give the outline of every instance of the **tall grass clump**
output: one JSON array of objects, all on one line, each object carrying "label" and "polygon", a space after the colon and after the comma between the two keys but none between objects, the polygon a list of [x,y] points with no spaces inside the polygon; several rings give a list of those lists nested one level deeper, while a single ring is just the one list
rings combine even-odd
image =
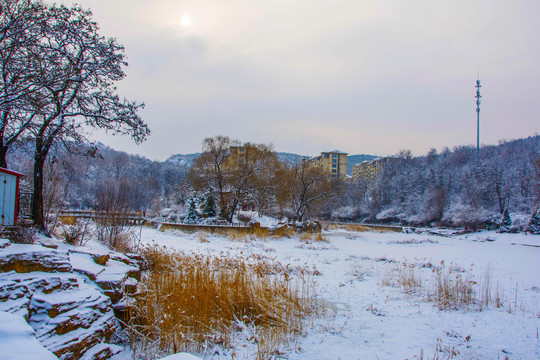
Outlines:
[{"label": "tall grass clump", "polygon": [[412,293],[421,288],[422,284],[422,276],[421,269],[417,268],[414,264],[409,264],[405,262],[400,266],[393,268],[386,272],[382,279],[381,284],[385,286],[398,286],[402,287],[403,291],[408,294]]},{"label": "tall grass clump", "polygon": [[142,279],[139,292],[131,306],[132,312],[128,325],[134,356],[151,357],[185,351],[200,353],[209,353],[216,348],[233,348],[239,331],[248,328],[258,336],[253,341],[258,348],[258,358],[268,353],[277,352],[291,340],[305,332],[305,323],[309,317],[322,311],[315,298],[312,279],[307,271],[292,271],[288,266],[269,265],[266,259],[245,259],[226,254],[216,256],[169,251],[163,247],[153,246],[143,249],[143,255],[149,263],[149,271]]},{"label": "tall grass clump", "polygon": [[306,243],[321,242],[329,243],[329,241],[326,236],[325,236],[320,232],[313,233],[309,232],[304,232],[299,235],[299,241]]},{"label": "tall grass clump", "polygon": [[382,286],[400,286],[405,293],[427,294],[427,301],[432,302],[442,310],[456,310],[462,308],[477,311],[481,311],[491,306],[502,307],[504,295],[499,289],[499,283],[494,286],[489,266],[482,276],[474,276],[472,269],[465,270],[454,264],[446,265],[443,260],[438,266],[428,266],[431,270],[431,278],[426,278],[424,264],[409,264],[405,262],[391,266],[382,276],[381,282]]},{"label": "tall grass clump", "polygon": [[433,270],[432,286],[428,295],[429,300],[437,304],[439,308],[447,310],[457,309],[466,306],[477,311],[481,311],[490,306],[502,307],[503,303],[502,294],[500,293],[498,283],[495,289],[492,279],[490,268],[487,267],[483,275],[476,277],[472,274],[472,269],[467,271],[450,266],[446,266],[442,261],[440,265]]},{"label": "tall grass clump", "polygon": [[432,288],[428,297],[431,301],[435,302],[441,309],[456,309],[464,305],[469,305],[474,303],[476,299],[476,287],[477,283],[469,272],[464,273],[452,271],[452,269],[444,266],[443,262],[441,266],[433,270],[434,280],[433,288]]}]

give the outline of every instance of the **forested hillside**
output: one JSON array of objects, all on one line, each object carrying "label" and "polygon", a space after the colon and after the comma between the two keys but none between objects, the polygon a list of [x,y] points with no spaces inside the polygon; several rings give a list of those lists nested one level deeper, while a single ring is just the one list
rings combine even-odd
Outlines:
[{"label": "forested hillside", "polygon": [[[439,154],[434,149],[425,156],[413,157],[407,150],[398,154],[398,160],[384,169],[373,184],[352,184],[343,201],[349,205],[348,212],[351,218],[366,219],[373,221],[396,222],[408,224],[441,224],[471,226],[494,223],[498,221],[505,209],[516,216],[516,222],[522,216],[525,223],[540,202],[540,136],[536,135],[532,137],[500,143],[499,145],[482,147],[478,153],[475,147],[457,147],[452,150],[447,148]],[[347,212],[343,208],[335,212],[335,216],[346,216]]]},{"label": "forested hillside", "polygon": [[[70,143],[68,148],[55,149],[46,165],[45,177],[46,185],[46,198],[50,206],[73,209],[103,208],[104,197],[112,198],[123,208],[138,211],[147,211],[151,206],[153,200],[171,193],[176,185],[183,181],[189,171],[189,167],[179,164],[153,161],[137,155],[132,155],[112,149],[102,144],[92,146],[85,144],[74,144]],[[11,152],[7,162],[13,169],[26,175],[22,182],[28,183],[32,180],[32,163],[28,147],[19,147]]]},{"label": "forested hillside", "polygon": [[[341,221],[398,223],[409,225],[442,225],[475,227],[497,224],[505,210],[509,211],[516,226],[524,225],[538,206],[540,198],[540,135],[527,138],[505,142],[498,145],[482,147],[478,153],[475,147],[460,146],[451,150],[447,148],[440,153],[433,150],[426,155],[415,157],[409,152],[403,151],[396,155],[397,160],[383,169],[374,182],[369,184],[347,181],[341,186],[334,187],[334,192],[324,197],[319,204],[308,209],[310,218],[323,218]],[[187,176],[194,159],[201,154],[175,155],[163,162],[152,161],[143,157],[119,152],[101,144],[95,146],[71,144],[68,148],[56,149],[47,164],[45,173],[47,206],[75,209],[104,208],[105,198],[112,199],[123,208],[139,211],[159,210],[164,207],[185,207],[188,199],[196,195]],[[12,168],[27,175],[23,182],[31,183],[32,175],[31,146],[18,146],[12,150],[7,160]],[[288,153],[277,153],[278,159],[286,163],[301,161],[302,156]],[[279,214],[293,214],[292,209],[273,203],[267,203],[268,209],[280,208]],[[279,183],[272,186],[270,192],[281,191]]]}]

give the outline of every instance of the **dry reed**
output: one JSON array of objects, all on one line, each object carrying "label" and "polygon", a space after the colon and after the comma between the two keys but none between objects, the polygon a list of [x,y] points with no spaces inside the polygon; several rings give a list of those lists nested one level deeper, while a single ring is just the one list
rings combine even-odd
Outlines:
[{"label": "dry reed", "polygon": [[[467,307],[471,310],[482,311],[483,309],[492,305],[499,307],[503,307],[503,300],[498,284],[494,287],[489,266],[483,275],[478,277],[474,276],[472,270],[464,270],[454,265],[446,266],[443,260],[438,266],[432,268],[431,278],[426,287],[427,293],[427,300],[434,303],[442,310],[455,310],[463,307]],[[385,286],[402,286],[404,293],[420,292],[423,288],[425,281],[422,266],[417,264],[413,264],[403,263],[404,264],[394,266],[386,271],[382,278],[381,284]]]},{"label": "dry reed", "polygon": [[298,236],[299,240],[305,243],[322,242],[330,243],[326,236],[319,232],[314,233],[308,232],[304,232],[306,233],[302,233]]},{"label": "dry reed", "polygon": [[254,326],[258,334],[259,359],[266,358],[263,354],[274,353],[296,336],[303,334],[306,319],[322,310],[313,293],[313,282],[307,270],[270,262],[265,258],[255,258],[245,259],[227,254],[218,256],[172,252],[154,245],[143,250],[143,254],[151,268],[141,282],[141,289],[132,306],[133,311],[129,323],[134,352],[140,357],[145,353],[162,355],[183,351],[205,353],[216,347],[234,348],[234,332],[246,326]]}]

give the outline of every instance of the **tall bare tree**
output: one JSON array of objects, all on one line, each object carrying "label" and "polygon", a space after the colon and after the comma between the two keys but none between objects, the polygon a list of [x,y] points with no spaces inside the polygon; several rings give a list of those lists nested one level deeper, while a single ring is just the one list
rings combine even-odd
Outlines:
[{"label": "tall bare tree", "polygon": [[287,195],[286,197],[294,210],[296,216],[296,220],[303,221],[307,213],[312,208],[320,204],[322,201],[332,193],[331,176],[322,169],[306,161],[302,161],[292,165],[283,172],[282,186]]},{"label": "tall bare tree", "polygon": [[203,144],[203,151],[201,155],[195,159],[194,163],[191,169],[189,177],[195,188],[202,189],[212,188],[216,190],[218,194],[220,202],[220,206],[226,205],[226,196],[228,180],[228,176],[230,169],[226,164],[230,156],[230,150],[231,146],[235,146],[240,144],[238,140],[233,140],[225,136],[216,136],[218,137],[204,139]]},{"label": "tall bare tree", "polygon": [[115,83],[126,77],[122,67],[127,65],[123,54],[124,48],[113,39],[107,39],[99,34],[97,24],[91,18],[91,12],[76,6],[70,8],[54,5],[46,10],[39,46],[35,48],[34,65],[36,70],[33,75],[39,82],[40,88],[37,93],[34,114],[36,118],[30,129],[35,142],[34,161],[34,185],[33,214],[35,225],[44,228],[45,222],[43,215],[43,166],[53,144],[67,140],[85,141],[86,128],[93,127],[101,128],[116,134],[128,134],[137,142],[143,141],[150,132],[137,113],[143,104],[120,99],[116,92]]},{"label": "tall bare tree", "polygon": [[205,139],[203,143],[203,153],[195,161],[190,173],[190,177],[195,188],[202,190],[212,187],[218,192],[221,206],[227,205],[227,220],[231,222],[235,211],[240,203],[249,200],[254,201],[261,200],[262,192],[270,191],[268,180],[273,178],[272,171],[275,171],[278,162],[276,154],[269,145],[246,143],[240,146],[240,142],[223,136]]}]

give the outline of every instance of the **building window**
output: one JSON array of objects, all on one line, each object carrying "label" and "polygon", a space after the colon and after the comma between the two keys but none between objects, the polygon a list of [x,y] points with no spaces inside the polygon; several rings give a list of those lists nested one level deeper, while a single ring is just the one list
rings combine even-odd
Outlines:
[{"label": "building window", "polygon": [[329,157],[329,154],[324,154],[324,157],[327,158]]},{"label": "building window", "polygon": [[338,171],[336,169],[332,169],[332,173],[336,173]]},{"label": "building window", "polygon": [[332,168],[336,168],[338,166],[336,164],[332,164]]}]

